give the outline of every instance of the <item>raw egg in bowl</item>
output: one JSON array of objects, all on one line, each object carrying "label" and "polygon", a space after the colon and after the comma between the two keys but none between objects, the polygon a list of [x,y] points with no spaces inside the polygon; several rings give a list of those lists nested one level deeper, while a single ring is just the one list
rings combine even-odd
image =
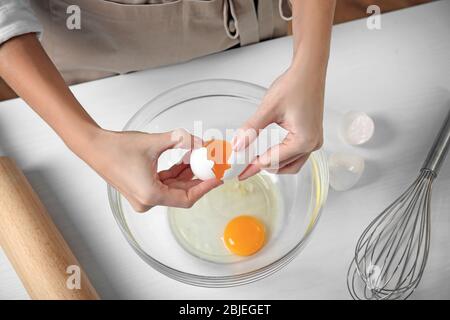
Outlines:
[{"label": "raw egg in bowl", "polygon": [[[264,172],[244,181],[235,179],[253,157],[282,140],[285,134],[281,128],[271,125],[262,132],[255,143],[257,147],[247,149],[245,154],[234,154],[230,143],[234,131],[255,112],[266,90],[258,85],[232,80],[205,80],[190,83],[168,90],[147,103],[127,124],[124,129],[148,132],[163,132],[183,128],[203,139],[204,144],[190,153],[190,165],[195,175],[201,179],[217,178],[223,180],[224,184],[208,193],[189,209],[171,208],[158,206],[143,214],[136,213],[121,194],[112,187],[108,185],[108,196],[113,213],[123,234],[137,254],[150,266],[169,277],[188,284],[209,287],[226,287],[246,284],[268,276],[292,261],[306,244],[318,222],[328,191],[328,168],[323,151],[314,152],[301,171],[295,175],[276,175]],[[176,149],[163,153],[158,162],[158,169],[166,169],[181,159],[186,151]]]}]

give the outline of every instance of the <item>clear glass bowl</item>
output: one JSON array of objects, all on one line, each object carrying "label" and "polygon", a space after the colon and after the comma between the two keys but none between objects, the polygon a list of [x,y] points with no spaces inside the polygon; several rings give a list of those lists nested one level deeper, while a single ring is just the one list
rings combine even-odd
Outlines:
[{"label": "clear glass bowl", "polygon": [[[313,153],[303,169],[296,175],[270,175],[280,192],[284,210],[280,233],[257,254],[237,262],[225,264],[210,262],[199,258],[185,251],[175,238],[170,228],[166,207],[157,206],[145,214],[135,213],[124,197],[112,187],[108,185],[108,196],[114,216],[127,240],[139,256],[152,267],[169,277],[188,284],[209,287],[227,287],[245,284],[261,279],[276,272],[293,260],[305,245],[317,223],[327,195],[329,183],[327,162],[323,152],[319,150]],[[181,127],[195,134],[201,120],[204,132],[211,129],[218,134],[225,134],[226,129],[237,129],[257,108],[267,89],[253,84],[231,80],[204,80],[186,84],[166,91],[149,102],[126,124],[124,131],[133,130],[147,132],[162,132]],[[163,169],[171,165],[171,158],[164,153],[158,165]],[[280,129],[278,141],[273,140],[267,147],[276,143],[283,137]],[[232,139],[227,134],[226,139]]]}]

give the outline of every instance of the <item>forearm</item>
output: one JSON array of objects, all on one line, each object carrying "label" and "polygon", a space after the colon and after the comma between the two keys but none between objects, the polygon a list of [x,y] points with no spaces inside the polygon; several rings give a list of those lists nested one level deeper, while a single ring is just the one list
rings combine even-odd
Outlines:
[{"label": "forearm", "polygon": [[0,75],[17,94],[32,107],[35,112],[54,129],[54,130],[74,152],[80,155],[99,128],[95,122],[82,107],[68,88],[60,74],[47,55],[34,34],[27,34],[11,39],[0,46]]},{"label": "forearm", "polygon": [[293,29],[294,49],[293,66],[301,66],[305,68],[310,68],[315,73],[325,76],[329,54],[330,47],[331,33],[335,8],[336,0],[291,0],[293,17],[292,25]]}]

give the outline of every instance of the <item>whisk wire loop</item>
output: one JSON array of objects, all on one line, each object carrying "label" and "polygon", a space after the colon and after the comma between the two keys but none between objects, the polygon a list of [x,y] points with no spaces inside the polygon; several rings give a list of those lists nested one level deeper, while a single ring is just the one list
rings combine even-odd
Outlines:
[{"label": "whisk wire loop", "polygon": [[358,240],[353,259],[347,274],[347,285],[351,296],[355,299],[379,300],[392,299],[404,299],[410,296],[419,283],[424,271],[429,251],[430,237],[430,204],[432,185],[435,175],[431,170],[423,169],[418,177],[407,189],[404,193],[381,213],[364,231]]}]

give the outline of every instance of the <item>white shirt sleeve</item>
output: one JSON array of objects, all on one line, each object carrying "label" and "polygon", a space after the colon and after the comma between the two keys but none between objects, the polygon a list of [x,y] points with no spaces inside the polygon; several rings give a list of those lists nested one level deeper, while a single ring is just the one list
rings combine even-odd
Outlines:
[{"label": "white shirt sleeve", "polygon": [[43,31],[42,27],[32,10],[28,0],[0,0],[0,44],[16,36],[28,33],[37,33],[38,37],[40,37]]}]

